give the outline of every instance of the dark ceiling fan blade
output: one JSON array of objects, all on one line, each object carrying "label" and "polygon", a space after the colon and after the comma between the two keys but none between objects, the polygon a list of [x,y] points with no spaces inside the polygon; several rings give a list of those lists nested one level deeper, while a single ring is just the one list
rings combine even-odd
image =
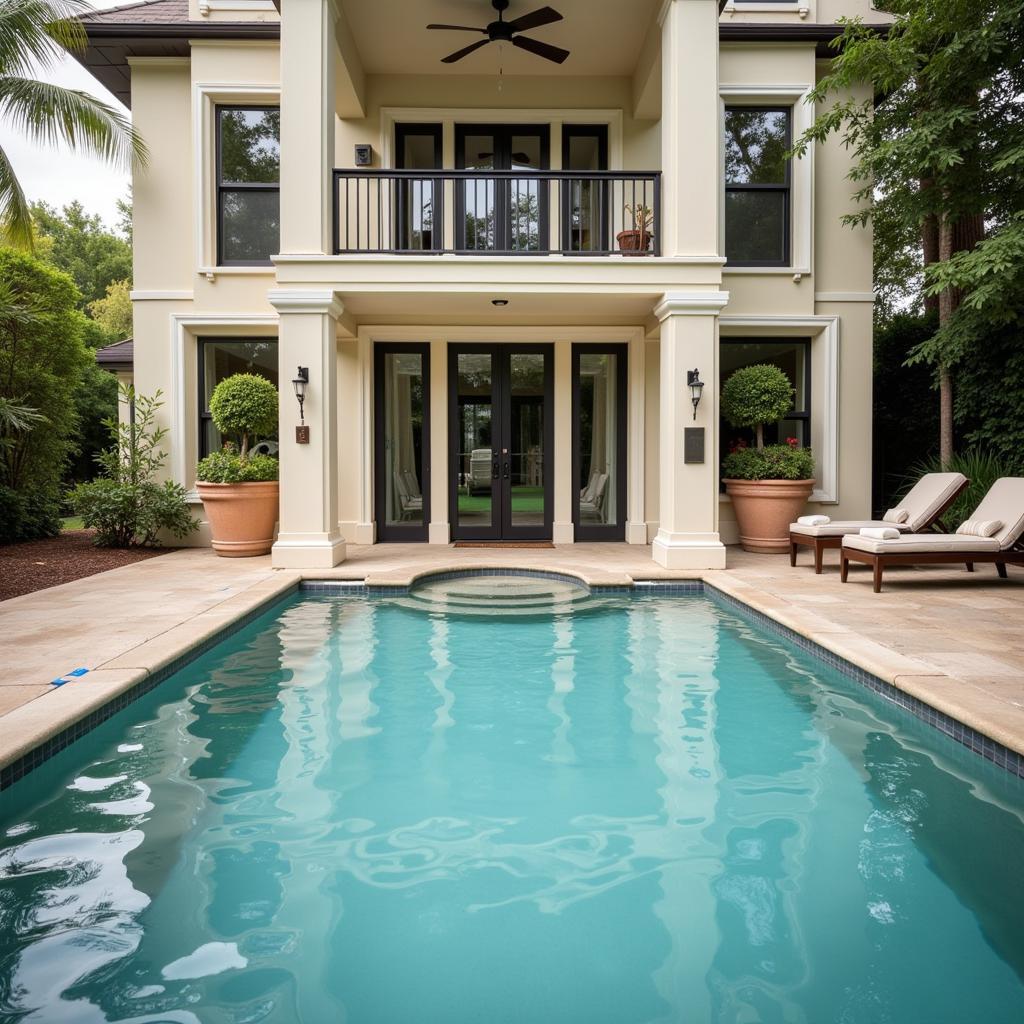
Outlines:
[{"label": "dark ceiling fan blade", "polygon": [[467,31],[476,33],[487,34],[487,28],[481,28],[455,25],[439,24],[430,24],[425,27],[429,30]]},{"label": "dark ceiling fan blade", "polygon": [[442,59],[442,63],[450,64],[455,63],[475,51],[490,43],[491,39],[484,39],[453,53]]},{"label": "dark ceiling fan blade", "polygon": [[563,20],[563,16],[550,7],[544,7],[520,17],[508,23],[510,29],[514,32],[524,31],[540,27]]},{"label": "dark ceiling fan blade", "polygon": [[526,37],[516,35],[512,41],[513,45],[556,63],[561,64],[571,55],[569,51]]}]

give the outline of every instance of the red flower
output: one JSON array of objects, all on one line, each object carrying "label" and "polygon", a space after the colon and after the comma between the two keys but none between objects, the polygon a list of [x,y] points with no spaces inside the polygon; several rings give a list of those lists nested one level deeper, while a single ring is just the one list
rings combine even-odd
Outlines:
[{"label": "red flower", "polygon": [[790,446],[791,448],[795,448],[799,446],[799,440],[795,437],[787,437],[786,440],[786,444]]}]

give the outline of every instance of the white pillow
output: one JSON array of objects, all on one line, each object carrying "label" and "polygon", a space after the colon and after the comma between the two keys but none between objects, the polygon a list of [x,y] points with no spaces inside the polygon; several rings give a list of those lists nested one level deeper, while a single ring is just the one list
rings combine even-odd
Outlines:
[{"label": "white pillow", "polygon": [[1001,520],[977,521],[969,520],[964,522],[957,528],[956,533],[960,535],[973,536],[985,538],[991,538],[1003,528],[1004,524]]},{"label": "white pillow", "polygon": [[910,517],[909,511],[902,508],[893,508],[886,511],[883,517],[884,522],[899,524],[906,523]]}]

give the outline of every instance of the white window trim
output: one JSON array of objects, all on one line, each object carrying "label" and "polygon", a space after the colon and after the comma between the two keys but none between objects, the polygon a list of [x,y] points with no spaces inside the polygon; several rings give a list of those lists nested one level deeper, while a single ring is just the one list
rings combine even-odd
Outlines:
[{"label": "white window trim", "polygon": [[[762,274],[811,274],[813,265],[814,193],[814,147],[812,143],[803,159],[795,160],[791,164],[790,227],[790,264],[784,267],[723,267],[723,274],[753,275]],[[814,123],[814,106],[806,102],[813,86],[808,84],[788,84],[756,85],[721,85],[720,175],[722,184],[720,191],[720,252],[725,253],[725,154],[724,131],[725,107],[730,106],[786,106],[792,109],[791,127],[793,140],[799,137]]]},{"label": "white window trim", "polygon": [[[759,328],[769,331],[765,338],[770,340],[773,333],[781,330],[791,332],[791,336],[810,337],[812,341],[812,368],[819,365],[822,369],[823,392],[819,395],[812,390],[811,446],[815,452],[819,484],[811,494],[810,501],[825,504],[839,504],[839,360],[840,318],[836,316],[815,316],[799,317],[777,316],[724,316],[720,318],[722,337],[742,337],[729,335],[729,330],[735,328]],[[821,412],[819,434],[815,436],[814,428],[815,408]]]},{"label": "white window trim", "polygon": [[225,12],[252,13],[260,12],[277,13],[273,0],[198,0],[198,12],[202,17],[206,17],[213,12]]},{"label": "white window trim", "polygon": [[238,104],[269,105],[280,104],[280,85],[243,85],[235,83],[193,83],[193,156],[194,160],[195,252],[196,274],[208,277],[220,274],[260,276],[272,276],[275,272],[273,266],[241,267],[236,266],[224,267],[216,265],[216,129],[215,108],[221,104]]},{"label": "white window trim", "polygon": [[729,0],[724,9],[724,14],[731,15],[738,13],[782,13],[796,15],[802,20],[816,17],[815,0],[777,0],[777,2],[743,2],[743,0]]}]

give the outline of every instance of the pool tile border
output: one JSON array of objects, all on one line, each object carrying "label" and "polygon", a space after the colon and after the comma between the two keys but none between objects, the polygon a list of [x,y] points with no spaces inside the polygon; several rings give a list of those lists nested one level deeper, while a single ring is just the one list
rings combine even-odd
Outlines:
[{"label": "pool tile border", "polygon": [[303,580],[274,593],[213,634],[178,655],[87,714],[0,769],[0,792],[4,791],[76,741],[160,685],[163,681],[296,593],[356,597],[383,597],[410,593],[425,581],[438,582],[485,576],[515,576],[569,583],[597,595],[667,596],[706,595],[721,607],[736,612],[768,632],[780,637],[932,727],[959,744],[1012,775],[1024,779],[1024,756],[859,666],[705,580],[635,580],[632,585],[588,583],[579,576],[555,571],[505,568],[470,568],[423,573],[410,583],[370,584],[356,580]]}]

